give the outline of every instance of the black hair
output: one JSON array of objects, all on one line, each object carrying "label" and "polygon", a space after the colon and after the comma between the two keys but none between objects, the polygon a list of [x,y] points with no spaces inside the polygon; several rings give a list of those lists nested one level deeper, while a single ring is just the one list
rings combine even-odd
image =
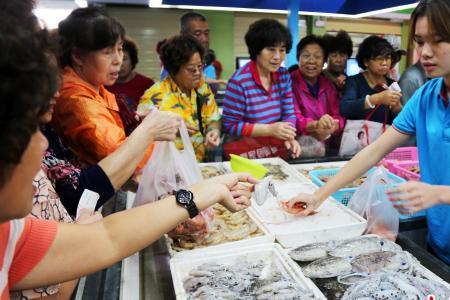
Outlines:
[{"label": "black hair", "polygon": [[138,56],[138,46],[136,42],[131,37],[127,36],[125,36],[123,42],[123,51],[126,51],[129,55],[131,63],[132,69],[135,69],[136,66],[139,61]]},{"label": "black hair", "polygon": [[[32,136],[37,131],[39,123],[39,117],[48,110],[50,100],[58,88],[58,72],[56,66],[52,61],[50,43],[48,32],[39,28],[37,19],[31,14],[31,10],[20,14],[9,14],[8,9],[0,10],[0,58],[0,171],[0,189],[4,186],[15,167],[19,164]],[[19,6],[26,1],[8,1]],[[34,6],[30,5],[30,9]]]},{"label": "black hair", "polygon": [[300,40],[298,44],[297,43],[296,56],[297,60],[299,60],[300,54],[306,46],[314,44],[317,44],[322,49],[324,60],[324,62],[326,62],[328,55],[328,53],[326,47],[322,38],[315,35],[308,35]]},{"label": "black hair", "polygon": [[350,36],[349,35],[346,31],[342,30],[341,30],[334,36],[329,34],[325,34],[323,38],[328,54],[337,52],[340,53],[345,54],[350,58],[353,52],[353,43]]},{"label": "black hair", "polygon": [[59,40],[60,52],[59,57],[61,67],[72,66],[72,52],[75,48],[82,53],[94,51],[114,46],[119,39],[124,39],[125,31],[122,25],[115,19],[111,17],[104,11],[96,7],[87,7],[74,10],[67,18],[59,23]]},{"label": "black hair", "polygon": [[411,15],[410,22],[410,32],[412,40],[414,40],[414,38],[417,20],[420,17],[426,17],[430,28],[430,31],[434,34],[438,34],[445,42],[450,43],[450,26],[448,20],[450,13],[450,2],[447,0],[421,0],[414,10]]},{"label": "black hair", "polygon": [[251,24],[245,36],[245,40],[250,56],[251,60],[256,60],[256,58],[265,47],[276,46],[282,44],[286,49],[287,53],[291,51],[292,45],[292,37],[290,32],[288,28],[280,23],[276,20],[272,19],[261,19]]},{"label": "black hair", "polygon": [[395,54],[393,46],[385,39],[377,36],[372,35],[364,39],[362,43],[359,46],[358,52],[356,58],[359,67],[364,70],[366,69],[365,63],[366,61],[380,56],[383,57],[389,57],[393,58]]},{"label": "black hair", "polygon": [[205,55],[205,51],[203,47],[198,40],[191,36],[186,34],[187,35],[178,35],[171,38],[166,41],[161,48],[161,53],[160,58],[163,64],[167,71],[172,77],[176,75],[179,71],[182,65],[186,64],[191,58],[195,53],[199,53],[202,61],[203,61]]},{"label": "black hair", "polygon": [[207,53],[206,53],[204,61],[205,65],[207,65],[207,66],[212,64],[216,59],[215,53],[214,50],[210,49],[208,49]]},{"label": "black hair", "polygon": [[201,14],[197,12],[191,11],[193,12],[188,12],[181,16],[180,21],[180,33],[186,34],[189,30],[189,23],[194,20],[198,20],[204,22],[208,21],[207,20],[206,17]]}]

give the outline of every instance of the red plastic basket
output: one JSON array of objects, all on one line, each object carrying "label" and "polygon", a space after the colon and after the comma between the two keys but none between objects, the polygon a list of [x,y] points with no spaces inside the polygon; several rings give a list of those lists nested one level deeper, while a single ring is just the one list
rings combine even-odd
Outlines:
[{"label": "red plastic basket", "polygon": [[394,171],[393,167],[395,163],[405,161],[418,161],[418,154],[417,147],[399,147],[387,155],[381,160],[379,164],[385,166],[389,171],[394,173]]},{"label": "red plastic basket", "polygon": [[419,165],[419,161],[403,161],[401,162],[396,162],[393,166],[393,170],[392,172],[397,175],[408,180],[412,180],[419,181],[420,179],[420,174],[418,174],[409,170],[410,167],[418,167]]}]

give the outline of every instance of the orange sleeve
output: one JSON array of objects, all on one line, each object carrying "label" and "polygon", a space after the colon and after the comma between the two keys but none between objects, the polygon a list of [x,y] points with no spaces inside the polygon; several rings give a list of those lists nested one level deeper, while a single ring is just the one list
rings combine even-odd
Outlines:
[{"label": "orange sleeve", "polygon": [[12,287],[26,276],[43,258],[51,246],[56,236],[57,226],[57,222],[53,221],[40,220],[32,218],[26,218],[23,232],[17,244],[15,251],[14,259],[13,259],[9,274],[9,287]]},{"label": "orange sleeve", "polygon": [[86,97],[75,97],[66,101],[62,101],[55,107],[54,122],[53,122],[58,134],[64,137],[71,148],[80,159],[91,164],[96,163],[117,149],[126,139],[125,131],[118,112],[111,109],[103,104]]}]

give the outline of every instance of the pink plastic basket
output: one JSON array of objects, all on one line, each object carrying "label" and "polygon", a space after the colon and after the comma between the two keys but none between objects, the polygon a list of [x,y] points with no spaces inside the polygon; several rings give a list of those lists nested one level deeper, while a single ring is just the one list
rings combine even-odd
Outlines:
[{"label": "pink plastic basket", "polygon": [[384,166],[391,172],[395,173],[393,167],[395,163],[405,161],[418,161],[418,154],[417,147],[399,147],[387,155],[381,160],[379,164]]},{"label": "pink plastic basket", "polygon": [[403,161],[401,162],[396,162],[393,166],[393,173],[405,179],[419,181],[420,179],[420,174],[418,174],[409,170],[407,170],[411,167],[418,167],[420,162],[416,161]]}]

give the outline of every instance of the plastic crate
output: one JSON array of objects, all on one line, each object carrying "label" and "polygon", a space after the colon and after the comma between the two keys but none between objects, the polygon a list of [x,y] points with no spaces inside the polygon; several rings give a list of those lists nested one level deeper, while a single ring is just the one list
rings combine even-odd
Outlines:
[{"label": "plastic crate", "polygon": [[418,167],[419,165],[419,161],[403,161],[401,162],[397,162],[393,165],[392,170],[393,173],[407,180],[421,181],[420,180],[420,174],[418,174],[409,170],[408,169],[408,168],[413,167]]},{"label": "plastic crate", "polygon": [[381,160],[379,164],[384,166],[391,172],[393,172],[393,167],[394,163],[401,161],[418,161],[418,152],[417,147],[399,147],[388,154]]},{"label": "plastic crate", "polygon": [[[320,179],[326,177],[331,177],[337,174],[342,168],[334,168],[332,169],[327,169],[313,170],[309,172],[310,176],[313,183],[320,187],[326,184]],[[352,188],[344,188],[339,190],[332,195],[333,198],[341,203],[346,206],[347,206],[350,200],[358,187]],[[403,220],[413,218],[421,217],[426,214],[423,212],[418,212],[418,213],[406,215],[400,215],[400,219]],[[389,172],[388,174],[389,178],[393,179],[397,184],[406,182],[406,180],[396,175]],[[369,174],[375,171],[375,167],[371,169],[365,174]]]}]

